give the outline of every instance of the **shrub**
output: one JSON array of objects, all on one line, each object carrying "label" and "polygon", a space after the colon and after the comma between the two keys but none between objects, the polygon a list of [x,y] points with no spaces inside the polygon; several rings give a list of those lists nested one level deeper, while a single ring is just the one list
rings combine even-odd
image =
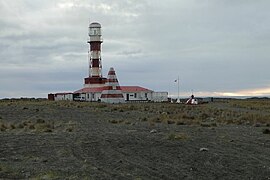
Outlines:
[{"label": "shrub", "polygon": [[184,140],[188,139],[188,135],[184,133],[170,133],[167,138],[169,140]]},{"label": "shrub", "polygon": [[6,131],[7,128],[5,124],[1,123],[0,124],[0,131]]},{"label": "shrub", "polygon": [[27,121],[24,121],[23,124],[25,126],[29,125],[27,124],[31,122]]},{"label": "shrub", "polygon": [[118,124],[123,122],[123,120],[109,120],[110,123],[114,124]]},{"label": "shrub", "polygon": [[110,123],[117,124],[119,122],[116,120],[109,120]]},{"label": "shrub", "polygon": [[201,116],[202,120],[204,120],[208,118],[210,116],[208,114],[204,113],[202,113]]},{"label": "shrub", "polygon": [[263,134],[270,134],[270,129],[263,129]]},{"label": "shrub", "polygon": [[158,117],[154,117],[150,119],[151,122],[160,123],[161,123],[161,119]]},{"label": "shrub", "polygon": [[41,119],[37,119],[36,122],[37,123],[42,123],[40,124],[45,123],[45,120]]},{"label": "shrub", "polygon": [[201,123],[200,126],[205,127],[216,127],[218,125],[214,122],[210,123]]},{"label": "shrub", "polygon": [[35,126],[32,124],[30,124],[29,127],[29,129],[35,129]]},{"label": "shrub", "polygon": [[175,121],[171,120],[167,120],[167,124],[175,124]]},{"label": "shrub", "polygon": [[7,126],[3,123],[1,123],[0,127],[6,129],[7,129]]},{"label": "shrub", "polygon": [[105,104],[99,104],[95,107],[98,108],[104,108],[108,106]]},{"label": "shrub", "polygon": [[187,114],[183,114],[182,117],[184,119],[195,119],[195,117],[193,116],[191,116]]},{"label": "shrub", "polygon": [[185,122],[181,121],[177,121],[176,124],[177,125],[185,125]]},{"label": "shrub", "polygon": [[9,125],[10,129],[15,129],[16,128],[14,124],[11,124]]},{"label": "shrub", "polygon": [[147,121],[147,117],[144,117],[139,119],[141,120],[139,121],[143,121],[143,122]]},{"label": "shrub", "polygon": [[68,127],[66,130],[66,132],[73,132],[73,128],[72,127]]},{"label": "shrub", "polygon": [[52,132],[52,129],[48,128],[46,128],[41,132]]},{"label": "shrub", "polygon": [[51,124],[45,123],[38,123],[34,125],[34,129],[36,129],[36,131],[43,132],[52,132],[53,126]]},{"label": "shrub", "polygon": [[24,125],[21,123],[17,124],[16,127],[20,129],[24,128]]}]

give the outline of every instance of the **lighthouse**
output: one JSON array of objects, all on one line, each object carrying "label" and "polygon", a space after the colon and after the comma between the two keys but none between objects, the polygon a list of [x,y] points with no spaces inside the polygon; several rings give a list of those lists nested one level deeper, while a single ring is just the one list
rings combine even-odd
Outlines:
[{"label": "lighthouse", "polygon": [[98,22],[93,22],[89,24],[89,30],[88,34],[90,39],[86,42],[89,43],[88,58],[89,65],[88,68],[88,76],[84,80],[84,87],[74,92],[64,93],[53,93],[48,94],[48,99],[57,101],[60,100],[68,100],[96,102],[115,103],[122,103],[130,101],[142,101],[149,102],[147,101],[159,102],[168,101],[168,92],[155,92],[149,89],[138,86],[120,86],[114,68],[110,68],[107,78],[102,75],[101,47],[102,42],[102,35],[101,26]]},{"label": "lighthouse", "polygon": [[89,42],[88,40],[89,46],[89,50],[88,54],[89,60],[89,75],[88,77],[84,79],[84,87],[103,87],[106,81],[106,78],[103,78],[102,74],[102,70],[101,51],[102,37],[101,26],[99,23],[95,22],[94,22],[89,25],[89,33],[88,31],[89,38]]}]

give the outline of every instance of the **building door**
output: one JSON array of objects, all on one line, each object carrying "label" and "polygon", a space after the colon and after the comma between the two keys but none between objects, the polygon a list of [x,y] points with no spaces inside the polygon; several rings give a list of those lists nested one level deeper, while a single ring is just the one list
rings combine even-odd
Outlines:
[{"label": "building door", "polygon": [[126,94],[126,100],[129,101],[129,94]]}]

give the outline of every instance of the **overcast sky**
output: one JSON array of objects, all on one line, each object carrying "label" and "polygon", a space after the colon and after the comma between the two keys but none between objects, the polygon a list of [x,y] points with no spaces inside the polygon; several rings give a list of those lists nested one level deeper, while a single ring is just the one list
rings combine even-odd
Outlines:
[{"label": "overcast sky", "polygon": [[107,76],[110,66],[115,68],[120,85],[139,85],[157,91],[168,91],[170,95],[177,95],[177,84],[173,81],[180,77],[180,96],[189,96],[192,91],[198,96],[242,95],[247,96],[270,96],[270,0],[168,0],[164,1],[150,0],[22,0],[0,0],[0,98],[11,97],[47,97],[47,93],[64,92],[72,92],[83,87],[83,78],[88,77],[88,51],[89,47],[87,43],[89,22],[99,22],[102,26],[103,41],[102,50],[103,76]]}]

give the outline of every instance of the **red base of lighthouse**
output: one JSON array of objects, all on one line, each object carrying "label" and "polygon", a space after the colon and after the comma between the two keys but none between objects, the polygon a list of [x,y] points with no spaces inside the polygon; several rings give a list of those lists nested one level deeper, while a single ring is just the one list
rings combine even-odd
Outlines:
[{"label": "red base of lighthouse", "polygon": [[88,78],[84,78],[84,86],[87,87],[97,87],[104,86],[106,82],[107,78],[99,77],[86,77]]}]

